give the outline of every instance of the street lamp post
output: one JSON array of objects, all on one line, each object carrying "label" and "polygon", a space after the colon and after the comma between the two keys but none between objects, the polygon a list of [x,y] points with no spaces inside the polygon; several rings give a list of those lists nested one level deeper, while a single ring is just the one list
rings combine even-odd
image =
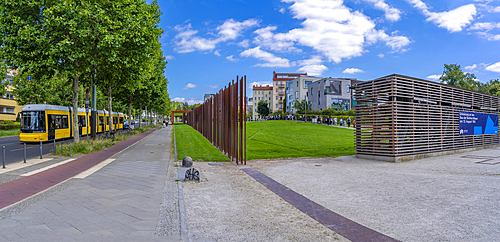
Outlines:
[{"label": "street lamp post", "polygon": [[305,122],[307,122],[307,95],[305,95]]}]

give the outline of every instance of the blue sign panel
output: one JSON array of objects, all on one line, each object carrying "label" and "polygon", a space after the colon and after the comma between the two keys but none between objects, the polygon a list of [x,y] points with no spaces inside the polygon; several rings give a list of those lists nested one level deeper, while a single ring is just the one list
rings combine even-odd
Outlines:
[{"label": "blue sign panel", "polygon": [[494,134],[498,134],[498,114],[480,113],[464,111],[459,111],[459,135],[475,135]]}]

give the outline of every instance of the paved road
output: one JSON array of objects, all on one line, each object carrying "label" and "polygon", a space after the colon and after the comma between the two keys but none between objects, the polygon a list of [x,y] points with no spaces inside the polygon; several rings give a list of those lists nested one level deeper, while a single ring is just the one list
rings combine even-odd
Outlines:
[{"label": "paved road", "polygon": [[[0,163],[2,158],[1,155],[2,150],[2,146],[5,146],[5,161],[6,165],[18,162],[23,161],[24,157],[23,153],[24,147],[24,143],[20,142],[18,136],[10,136],[6,137],[0,137]],[[26,143],[26,153],[27,159],[35,158],[40,156],[40,143]],[[47,142],[42,144],[42,156],[53,152],[53,142]],[[66,140],[67,142],[72,140]],[[59,141],[55,143],[62,142]]]}]

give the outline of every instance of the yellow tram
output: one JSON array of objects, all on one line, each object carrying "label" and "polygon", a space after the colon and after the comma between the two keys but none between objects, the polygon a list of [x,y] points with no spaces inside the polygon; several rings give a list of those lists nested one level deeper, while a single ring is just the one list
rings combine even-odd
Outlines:
[{"label": "yellow tram", "polygon": [[[72,126],[73,122],[72,112],[72,108],[63,106],[39,104],[29,104],[22,109],[21,116],[21,125],[19,138],[21,142],[34,142],[64,139],[74,137]],[[87,113],[85,109],[79,108],[78,110],[79,136],[90,135],[91,131],[89,123],[92,119],[91,112]],[[108,131],[109,127],[107,121],[109,117],[109,112],[98,110],[97,112],[98,120],[96,132],[100,133]],[[113,112],[112,116],[113,120],[113,129],[118,130],[123,129],[124,117],[124,113]]]}]

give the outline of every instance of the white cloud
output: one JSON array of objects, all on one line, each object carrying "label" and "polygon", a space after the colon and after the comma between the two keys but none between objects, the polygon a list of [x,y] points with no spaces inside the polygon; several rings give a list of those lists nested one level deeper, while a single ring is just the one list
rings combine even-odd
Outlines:
[{"label": "white cloud", "polygon": [[296,71],[305,72],[309,74],[307,75],[318,76],[319,76],[325,71],[329,68],[324,65],[322,65],[322,60],[320,56],[314,56],[310,59],[305,60],[301,61],[298,61],[298,65],[303,66]]},{"label": "white cloud", "polygon": [[475,23],[468,29],[470,30],[474,30],[487,31],[492,30],[496,28],[500,28],[500,23],[490,22],[478,22],[480,23]]},{"label": "white cloud", "polygon": [[253,86],[265,86],[269,85],[271,87],[273,86],[272,81],[255,81],[247,84],[247,88],[253,88]]},{"label": "white cloud", "polygon": [[[368,17],[357,11],[353,12],[343,4],[343,0],[334,0],[330,1],[324,0],[281,0],[284,2],[293,4],[289,8],[295,18],[304,20],[301,24],[301,28],[293,29],[286,33],[273,34],[273,40],[278,40],[282,43],[294,43],[310,47],[320,53],[330,61],[339,63],[344,59],[360,56],[365,52],[364,47],[379,41],[383,41],[391,48],[396,51],[412,42],[408,38],[403,36],[387,35],[381,30],[375,30],[375,23]],[[371,41],[366,41],[369,37]]]},{"label": "white cloud", "polygon": [[492,7],[494,6],[488,6],[489,8],[488,7],[488,12],[493,12],[493,13],[497,12],[496,13],[500,12],[500,6]]},{"label": "white cloud", "polygon": [[250,40],[246,39],[242,41],[237,44],[239,46],[244,48],[248,48],[250,45],[249,41]]},{"label": "white cloud", "polygon": [[189,83],[182,89],[189,89],[197,87],[197,85],[195,84]]},{"label": "white cloud", "polygon": [[235,62],[239,60],[235,58],[234,59],[233,55],[229,55],[231,56],[227,56],[226,59],[230,61]]},{"label": "white cloud", "polygon": [[422,12],[427,18],[427,20],[436,24],[440,27],[446,29],[450,32],[460,32],[466,26],[470,24],[477,12],[475,5],[471,4],[465,5],[449,11],[439,12],[433,12],[429,11],[429,7],[425,3],[420,0],[406,0],[410,3],[416,8],[422,11]]},{"label": "white cloud", "polygon": [[299,52],[302,50],[295,48],[293,41],[287,39],[286,35],[280,33],[275,35],[272,31],[274,31],[278,28],[275,26],[267,26],[269,27],[262,28],[253,32],[258,35],[255,37],[253,42],[263,48],[275,51]]},{"label": "white cloud", "polygon": [[199,104],[203,103],[203,100],[197,100],[197,97],[193,97],[195,98],[192,98],[188,101],[186,102],[190,105]]},{"label": "white cloud", "polygon": [[217,89],[220,85],[221,84],[216,84],[214,85],[206,85],[209,87],[213,89]]},{"label": "white cloud", "polygon": [[244,20],[246,21],[241,22],[237,22],[232,19],[228,19],[220,26],[216,28],[219,32],[219,40],[222,41],[233,40],[240,36],[242,31],[245,29],[256,26],[258,25],[258,21],[254,19]]},{"label": "white cloud", "polygon": [[491,34],[490,31],[496,29],[500,29],[500,23],[492,22],[482,22],[478,23],[475,23],[468,29],[473,31],[475,30],[478,35],[486,39],[491,41],[500,40],[500,34]]},{"label": "white cloud", "polygon": [[470,70],[468,71],[475,69],[477,66],[477,64],[474,64],[470,66],[465,66],[464,69],[466,70]]},{"label": "white cloud", "polygon": [[171,55],[168,55],[164,57],[168,60],[172,60],[176,58],[175,57]]},{"label": "white cloud", "polygon": [[497,62],[497,63],[487,66],[485,69],[489,71],[500,73],[500,62]]},{"label": "white cloud", "polygon": [[438,80],[441,76],[442,75],[431,75],[426,78],[433,80]]},{"label": "white cloud", "polygon": [[229,19],[215,29],[219,32],[217,34],[217,38],[213,39],[209,39],[196,36],[198,32],[197,30],[193,30],[190,23],[185,26],[178,25],[173,28],[179,32],[174,38],[174,42],[176,47],[173,49],[179,53],[187,53],[199,50],[201,51],[212,50],[216,47],[217,44],[238,38],[243,30],[258,25],[258,21],[254,19],[244,20],[246,21],[240,22],[234,21],[233,19]]},{"label": "white cloud", "polygon": [[184,102],[185,98],[176,97],[172,99],[172,101],[183,102]]},{"label": "white cloud", "polygon": [[275,56],[274,54],[261,50],[260,47],[254,47],[256,48],[248,49],[240,53],[240,56],[247,57],[253,57],[265,62],[265,63],[256,64],[255,66],[266,67],[289,67],[294,65],[290,63],[288,59]]},{"label": "white cloud", "polygon": [[402,12],[398,9],[394,8],[390,6],[383,0],[363,0],[365,1],[374,4],[374,8],[381,10],[385,12],[385,18],[390,21],[393,22],[400,20],[400,16]]},{"label": "white cloud", "polygon": [[380,58],[384,58],[384,54],[379,54],[378,57]]},{"label": "white cloud", "polygon": [[286,10],[284,9],[286,8],[283,8],[279,9],[279,12],[283,14],[284,14]]},{"label": "white cloud", "polygon": [[219,56],[221,56],[221,53],[220,55],[219,50],[215,50],[217,51],[214,51],[214,55]]},{"label": "white cloud", "polygon": [[356,68],[347,68],[341,73],[349,74],[364,73],[364,71],[360,69]]}]

